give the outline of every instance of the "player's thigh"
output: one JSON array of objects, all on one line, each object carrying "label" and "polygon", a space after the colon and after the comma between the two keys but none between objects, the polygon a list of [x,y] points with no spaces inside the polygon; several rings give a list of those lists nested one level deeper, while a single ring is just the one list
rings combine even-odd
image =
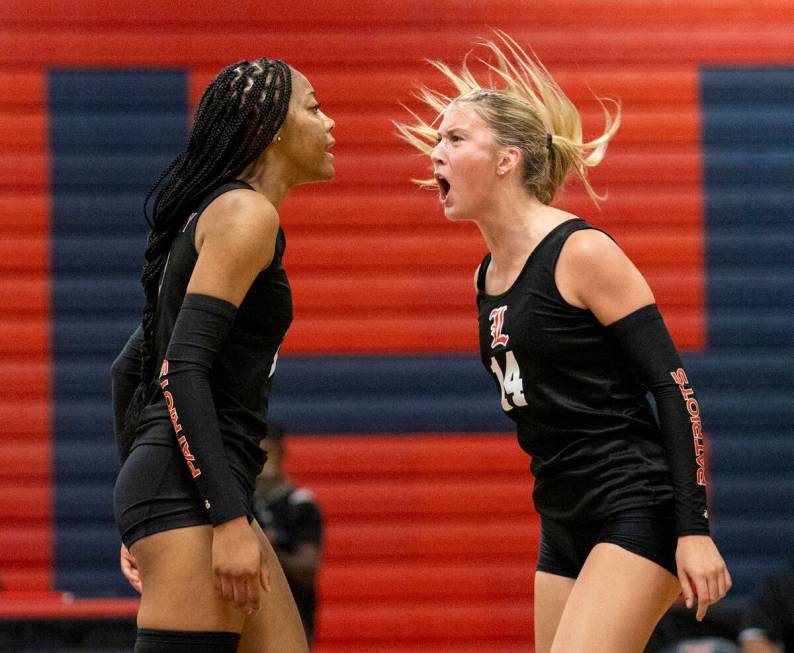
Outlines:
[{"label": "player's thigh", "polygon": [[640,653],[644,648],[656,624],[681,591],[678,581],[668,570],[646,558],[611,543],[600,543],[593,548],[572,589],[560,621],[551,651],[557,653]]},{"label": "player's thigh", "polygon": [[230,602],[225,600],[215,589],[212,568],[212,526],[200,525],[163,531],[143,538],[134,543],[131,548],[141,575],[142,591],[138,617],[139,628],[172,630],[241,632],[244,614]]},{"label": "player's thigh", "polygon": [[534,602],[535,648],[535,653],[549,653],[551,649],[560,619],[576,579],[545,572],[537,571],[535,575]]},{"label": "player's thigh", "polygon": [[266,561],[270,574],[270,592],[260,592],[261,608],[245,618],[240,645],[237,653],[305,653],[309,650],[296,604],[281,566],[272,547],[255,520],[251,525],[259,540],[266,557]]}]

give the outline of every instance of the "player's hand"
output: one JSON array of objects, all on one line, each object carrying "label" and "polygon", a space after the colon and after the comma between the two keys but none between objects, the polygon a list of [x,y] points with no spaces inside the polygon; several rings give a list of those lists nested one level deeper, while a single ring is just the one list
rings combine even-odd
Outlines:
[{"label": "player's hand", "polygon": [[687,608],[692,608],[697,600],[696,621],[702,621],[709,606],[719,601],[726,595],[732,584],[731,578],[727,568],[712,539],[705,535],[689,535],[678,538],[676,557],[678,576]]},{"label": "player's hand", "polygon": [[135,559],[124,544],[122,543],[120,553],[120,565],[122,573],[136,591],[140,594],[142,591],[142,586],[139,571]]},{"label": "player's hand", "polygon": [[231,602],[246,615],[260,609],[260,588],[269,591],[269,570],[257,538],[244,517],[240,517],[218,525],[213,530],[212,561],[216,591],[226,600]]}]

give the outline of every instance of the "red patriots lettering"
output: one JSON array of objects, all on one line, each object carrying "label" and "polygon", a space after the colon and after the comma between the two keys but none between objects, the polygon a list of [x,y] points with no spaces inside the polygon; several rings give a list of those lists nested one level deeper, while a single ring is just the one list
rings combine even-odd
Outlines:
[{"label": "red patriots lettering", "polygon": [[504,325],[504,315],[508,306],[501,306],[492,310],[489,316],[489,318],[492,322],[490,329],[490,333],[493,337],[491,345],[492,349],[498,346],[505,346],[509,339],[509,335],[501,333]]},{"label": "red patriots lettering", "polygon": [[196,468],[194,465],[195,457],[191,454],[188,443],[184,435],[178,438],[178,443],[180,444],[182,453],[187,463],[193,478],[197,477],[201,474],[201,470]]},{"label": "red patriots lettering", "polygon": [[697,485],[706,485],[705,478],[705,447],[704,443],[698,402],[694,397],[694,391],[691,387],[684,387],[690,384],[683,368],[680,368],[674,372],[670,372],[672,377],[678,386],[683,398],[690,417],[697,470]]},{"label": "red patriots lettering", "polygon": [[185,435],[180,435],[183,429],[174,403],[174,399],[172,393],[166,389],[169,385],[168,378],[163,378],[168,372],[168,361],[164,359],[161,369],[160,380],[160,384],[164,397],[166,401],[170,419],[176,435],[183,455],[193,478],[201,475],[201,470],[195,466],[194,462],[196,459],[191,453],[187,439]]}]

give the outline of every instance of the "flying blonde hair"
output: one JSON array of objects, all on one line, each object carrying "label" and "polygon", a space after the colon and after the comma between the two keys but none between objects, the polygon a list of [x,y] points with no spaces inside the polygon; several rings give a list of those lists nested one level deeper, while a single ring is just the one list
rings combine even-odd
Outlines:
[{"label": "flying blonde hair", "polygon": [[[416,122],[410,125],[395,122],[400,137],[428,156],[438,141],[438,131],[433,127],[440,119],[444,111],[452,104],[470,103],[494,134],[496,144],[501,147],[518,147],[522,154],[522,180],[528,192],[545,204],[550,204],[572,170],[581,181],[587,193],[596,204],[606,196],[597,194],[587,179],[587,168],[597,166],[604,157],[609,142],[619,127],[621,115],[621,105],[614,100],[596,97],[604,111],[605,125],[602,135],[588,142],[584,143],[580,114],[537,57],[528,55],[515,40],[502,30],[493,30],[501,43],[481,38],[478,44],[489,49],[496,59],[495,64],[478,57],[476,61],[484,65],[490,74],[487,86],[481,84],[469,68],[467,55],[458,74],[442,61],[428,61],[451,81],[459,94],[454,98],[423,86],[415,95],[438,114],[430,124],[406,107]],[[422,186],[438,186],[435,179],[413,180]],[[614,115],[606,108],[605,101],[615,105]]]}]

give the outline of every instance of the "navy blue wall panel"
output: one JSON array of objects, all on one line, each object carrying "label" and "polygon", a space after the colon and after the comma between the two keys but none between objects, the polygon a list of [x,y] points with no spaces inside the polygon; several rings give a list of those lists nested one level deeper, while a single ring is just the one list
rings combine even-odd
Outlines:
[{"label": "navy blue wall panel", "polygon": [[112,485],[118,466],[110,413],[109,364],[133,329],[142,304],[142,290],[137,283],[147,231],[142,212],[143,197],[159,173],[182,147],[187,129],[187,74],[181,71],[53,70],[48,74],[49,134],[52,162],[52,311],[55,474],[55,588],[94,596],[130,593],[117,569],[118,539],[112,517]]},{"label": "navy blue wall panel", "polygon": [[700,73],[705,174],[708,347],[704,355],[690,358],[689,365],[700,394],[711,445],[711,474],[717,539],[735,579],[734,594],[742,595],[794,550],[794,493],[794,325],[794,131],[794,68],[702,69]]}]

